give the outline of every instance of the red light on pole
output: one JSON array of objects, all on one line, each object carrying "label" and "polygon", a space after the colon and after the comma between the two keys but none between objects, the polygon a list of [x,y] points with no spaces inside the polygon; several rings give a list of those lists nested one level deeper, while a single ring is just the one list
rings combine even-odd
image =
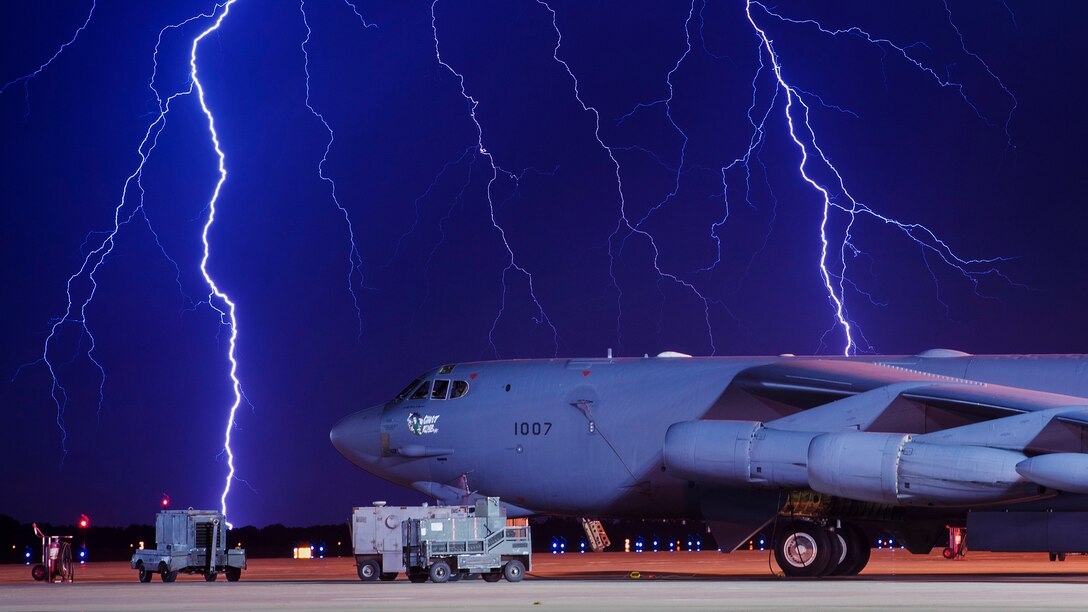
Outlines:
[{"label": "red light on pole", "polygon": [[167,508],[169,506],[170,502],[170,496],[166,493],[164,491],[161,501],[161,505],[163,508]]},{"label": "red light on pole", "polygon": [[80,514],[79,527],[82,529],[86,529],[89,525],[89,518],[84,514]]}]

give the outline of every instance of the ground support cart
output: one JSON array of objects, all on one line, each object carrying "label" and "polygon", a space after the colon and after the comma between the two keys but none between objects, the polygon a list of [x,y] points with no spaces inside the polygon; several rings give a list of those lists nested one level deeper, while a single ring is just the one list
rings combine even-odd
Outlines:
[{"label": "ground support cart", "polygon": [[246,568],[246,557],[244,548],[228,549],[226,537],[227,527],[223,515],[217,511],[187,509],[162,511],[156,517],[156,550],[137,550],[131,559],[131,567],[137,571],[140,582],[150,582],[156,572],[163,582],[174,582],[179,573],[203,575],[207,582],[215,581],[221,572],[229,582],[239,581],[242,570]]}]

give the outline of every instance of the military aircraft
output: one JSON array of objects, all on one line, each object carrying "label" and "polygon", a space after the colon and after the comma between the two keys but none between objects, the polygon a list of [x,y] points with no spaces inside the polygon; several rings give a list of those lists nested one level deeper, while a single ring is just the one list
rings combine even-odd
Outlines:
[{"label": "military aircraft", "polygon": [[692,357],[673,352],[645,358],[516,360],[445,365],[423,374],[389,402],[348,415],[331,429],[331,441],[341,454],[366,471],[450,503],[462,503],[478,495],[498,496],[507,502],[510,515],[542,514],[600,518],[689,519],[706,521],[723,551],[732,551],[758,532],[771,533],[777,562],[787,576],[853,575],[865,568],[875,533],[890,532],[913,553],[928,553],[954,527],[967,527],[972,549],[1061,553],[1088,549],[1088,355],[977,356],[939,348],[912,356],[816,357]]}]

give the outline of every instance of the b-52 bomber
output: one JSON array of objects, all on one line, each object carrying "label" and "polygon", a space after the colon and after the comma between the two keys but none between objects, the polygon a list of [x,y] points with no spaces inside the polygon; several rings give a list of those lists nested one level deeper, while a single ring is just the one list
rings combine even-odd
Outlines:
[{"label": "b-52 bomber", "polygon": [[1088,550],[1088,355],[1026,355],[978,356],[938,348],[912,356],[817,357],[691,357],[671,352],[647,358],[517,360],[444,365],[422,375],[389,402],[348,415],[331,429],[331,442],[345,457],[364,470],[449,503],[463,503],[478,495],[502,497],[511,516],[539,514],[602,518],[705,520],[723,551],[732,551],[759,531],[772,534],[776,560],[788,576],[852,575],[868,562],[873,534],[890,532],[913,553],[928,553],[945,535],[947,526],[967,528],[973,550],[1064,552]]}]

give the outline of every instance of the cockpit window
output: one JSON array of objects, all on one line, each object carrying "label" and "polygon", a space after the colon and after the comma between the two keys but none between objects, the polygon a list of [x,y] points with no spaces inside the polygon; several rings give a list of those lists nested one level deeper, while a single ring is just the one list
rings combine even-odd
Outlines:
[{"label": "cockpit window", "polygon": [[422,379],[417,379],[413,381],[395,396],[394,400],[399,401],[405,399],[420,383]]},{"label": "cockpit window", "polygon": [[436,400],[457,399],[466,395],[469,389],[469,382],[462,380],[450,380],[446,379],[432,380],[425,380],[421,378],[414,381],[397,394],[394,401],[408,400],[419,400],[432,399]]},{"label": "cockpit window", "polygon": [[411,400],[419,400],[426,399],[429,394],[431,386],[431,381],[424,381],[422,385],[420,385],[410,397]]},{"label": "cockpit window", "polygon": [[467,393],[469,385],[466,381],[460,380],[455,380],[452,384],[452,390],[450,394],[450,399],[456,399],[462,397]]},{"label": "cockpit window", "polygon": [[450,385],[450,380],[435,380],[431,394],[431,399],[438,400],[446,400],[449,389]]}]

